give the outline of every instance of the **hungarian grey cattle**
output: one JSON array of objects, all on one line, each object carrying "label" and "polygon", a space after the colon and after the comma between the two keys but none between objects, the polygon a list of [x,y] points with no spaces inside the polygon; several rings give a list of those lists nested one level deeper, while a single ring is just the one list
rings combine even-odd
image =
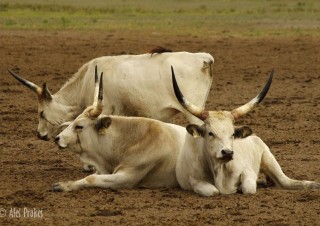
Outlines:
[{"label": "hungarian grey cattle", "polygon": [[40,87],[31,82],[24,79],[11,70],[8,71],[20,82],[35,92],[38,97],[38,110],[39,120],[37,132],[40,139],[49,140],[57,135],[59,126],[63,123],[74,120],[84,109],[92,104],[94,94],[94,72],[96,66],[103,71],[105,76],[104,82],[108,87],[104,92],[104,104],[103,113],[109,115],[138,116],[151,118],[163,121],[167,121],[180,112],[185,114],[189,122],[196,122],[198,119],[186,111],[176,100],[172,88],[170,65],[176,65],[176,69],[181,76],[177,77],[187,97],[199,106],[204,106],[210,89],[213,77],[213,57],[207,53],[171,52],[163,48],[159,48],[147,54],[133,55],[107,56],[96,58],[83,65],[73,77],[63,85],[61,89],[54,94],[51,94],[46,84]]},{"label": "hungarian grey cattle", "polygon": [[94,104],[88,107],[65,129],[55,138],[56,144],[62,149],[66,148],[80,155],[80,159],[85,163],[95,167],[96,173],[79,180],[73,181],[61,182],[53,184],[53,191],[70,191],[79,189],[84,187],[119,188],[123,188],[144,187],[148,188],[163,187],[174,187],[179,186],[176,177],[175,168],[178,155],[182,148],[185,140],[186,132],[185,128],[177,125],[171,124],[148,118],[105,115],[100,115],[103,111],[103,82],[101,74],[99,89],[96,87]]},{"label": "hungarian grey cattle", "polygon": [[252,194],[256,193],[257,181],[258,175],[260,171],[265,174],[279,187],[285,189],[320,189],[320,184],[313,181],[302,181],[291,179],[284,174],[279,164],[267,145],[257,135],[251,135],[252,131],[247,127],[235,128],[235,123],[240,117],[244,116],[263,100],[268,91],[272,81],[273,70],[263,90],[254,98],[246,104],[231,111],[207,111],[200,108],[185,98],[180,90],[175,78],[175,74],[172,67],[172,75],[174,90],[177,97],[182,106],[195,116],[202,120],[204,124],[200,125],[191,124],[187,126],[187,130],[190,135],[186,135],[186,142],[178,157],[176,170],[178,182],[183,189],[193,190],[200,195],[209,196],[220,194],[229,194],[237,192],[239,190],[246,194]]}]

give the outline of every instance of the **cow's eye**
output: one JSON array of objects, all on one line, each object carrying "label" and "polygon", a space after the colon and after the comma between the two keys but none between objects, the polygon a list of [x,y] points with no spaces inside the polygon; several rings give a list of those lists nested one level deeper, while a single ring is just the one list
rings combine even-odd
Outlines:
[{"label": "cow's eye", "polygon": [[212,137],[216,137],[215,136],[213,132],[209,132],[208,135]]},{"label": "cow's eye", "polygon": [[79,130],[83,129],[83,126],[78,125],[75,127],[78,131]]},{"label": "cow's eye", "polygon": [[44,111],[41,111],[40,114],[40,118],[44,119],[45,118],[44,113]]},{"label": "cow's eye", "polygon": [[239,131],[235,130],[232,136],[232,137],[236,139],[237,138],[239,138],[240,134],[239,135]]}]

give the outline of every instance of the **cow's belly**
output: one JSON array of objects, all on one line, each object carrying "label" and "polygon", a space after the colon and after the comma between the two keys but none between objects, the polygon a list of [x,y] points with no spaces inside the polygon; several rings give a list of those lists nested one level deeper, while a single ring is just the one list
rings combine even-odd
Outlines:
[{"label": "cow's belly", "polygon": [[139,187],[150,188],[166,187],[167,188],[177,187],[178,185],[178,183],[176,177],[175,172],[169,174],[159,173],[151,173],[148,175],[140,182]]}]

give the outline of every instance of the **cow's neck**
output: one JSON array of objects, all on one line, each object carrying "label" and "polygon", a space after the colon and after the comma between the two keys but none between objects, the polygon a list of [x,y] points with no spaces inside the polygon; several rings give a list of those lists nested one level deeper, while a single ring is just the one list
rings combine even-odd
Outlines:
[{"label": "cow's neck", "polygon": [[240,184],[240,179],[238,175],[235,175],[233,163],[232,161],[226,162],[218,161],[214,162],[210,161],[209,166],[210,164],[211,171],[214,177],[215,185],[222,195],[223,194],[228,194],[235,193]]},{"label": "cow's neck", "polygon": [[84,100],[86,96],[91,95],[93,96],[93,92],[89,93],[85,91],[90,90],[94,91],[93,90],[94,86],[94,78],[92,75],[92,89],[86,89],[87,86],[91,85],[90,80],[91,82],[91,77],[89,76],[88,78],[87,73],[89,68],[89,64],[85,64],[80,68],[78,72],[73,75],[61,88],[55,95],[57,99],[57,101],[61,103],[62,104],[69,106],[80,106],[79,114],[88,106],[85,106]]},{"label": "cow's neck", "polygon": [[82,83],[82,78],[81,81],[78,80],[68,84],[69,85],[64,86],[55,94],[60,103],[71,106],[82,104],[83,98],[85,94],[81,93],[83,84]]},{"label": "cow's neck", "polygon": [[55,101],[61,105],[66,107],[66,109],[69,109],[69,115],[71,112],[72,118],[69,119],[73,119],[76,117],[87,107],[84,102],[85,96],[86,95],[91,95],[83,92],[84,88],[84,85],[86,85],[84,81],[84,76],[81,76],[81,74],[76,75],[67,82],[58,92],[54,94],[55,98]]},{"label": "cow's neck", "polygon": [[186,138],[187,139],[186,146],[192,147],[190,148],[184,149],[182,154],[185,155],[185,159],[187,159],[186,163],[186,167],[194,166],[195,168],[192,173],[198,175],[192,175],[196,178],[206,178],[209,182],[213,178],[211,174],[209,166],[207,161],[207,157],[206,156],[202,150],[203,149],[205,144],[205,140],[202,138],[196,138],[196,139],[189,135],[187,135]]},{"label": "cow's neck", "polygon": [[67,103],[65,99],[61,98],[61,96],[54,94],[52,97],[55,102],[55,107],[56,109],[60,109],[60,111],[63,116],[62,118],[63,120],[58,123],[62,123],[67,121],[71,121],[75,119],[84,109],[82,106],[74,103],[71,104]]}]

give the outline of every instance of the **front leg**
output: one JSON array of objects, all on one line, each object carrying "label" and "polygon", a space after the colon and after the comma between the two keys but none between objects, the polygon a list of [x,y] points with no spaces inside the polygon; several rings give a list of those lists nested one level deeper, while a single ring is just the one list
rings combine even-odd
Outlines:
[{"label": "front leg", "polygon": [[241,175],[241,191],[245,194],[254,194],[256,193],[257,183],[257,179],[258,177],[255,172],[250,169],[247,169],[243,171]]},{"label": "front leg", "polygon": [[190,184],[194,191],[196,193],[203,196],[212,196],[217,195],[219,194],[219,190],[213,185],[208,182],[201,180],[196,179],[191,176],[190,176],[189,180]]},{"label": "front leg", "polygon": [[114,174],[103,174],[105,175],[93,174],[88,176],[82,179],[75,181],[59,182],[52,185],[52,190],[55,191],[70,191],[77,190],[84,187],[91,187],[110,188],[114,189],[119,188],[130,188],[134,186],[139,182],[141,178],[137,177],[133,174],[125,172],[118,172]]}]

